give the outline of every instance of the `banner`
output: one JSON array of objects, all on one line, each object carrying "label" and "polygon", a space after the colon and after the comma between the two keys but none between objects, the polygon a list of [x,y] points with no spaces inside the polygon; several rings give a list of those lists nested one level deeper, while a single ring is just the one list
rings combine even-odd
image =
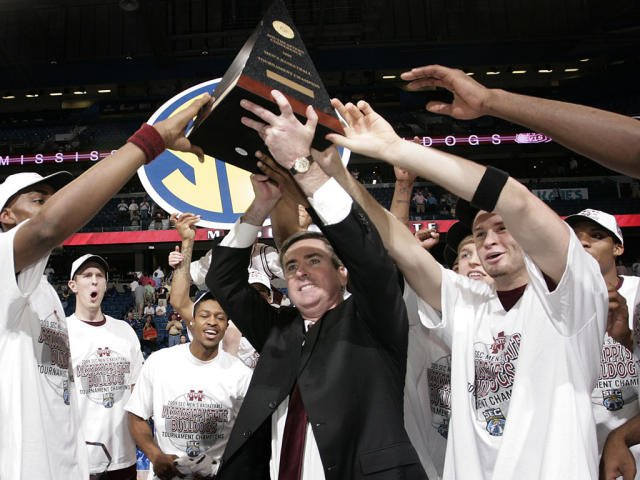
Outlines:
[{"label": "banner", "polygon": [[530,191],[544,201],[569,200],[585,200],[589,199],[588,190],[587,188],[561,188],[557,189],[533,189]]},{"label": "banner", "polygon": [[[64,242],[63,246],[74,246],[120,244],[142,244],[169,243],[180,244],[181,240],[177,232],[172,228],[171,230],[150,230],[119,232],[99,232],[77,233],[71,236]],[[411,232],[414,233],[418,230],[429,228],[429,224],[436,223],[439,233],[446,233],[457,220],[453,219],[445,220],[428,220],[410,221],[408,225]],[[640,227],[640,214],[620,214],[615,216],[620,228],[631,227]],[[196,229],[196,241],[205,241],[226,235],[227,229]],[[270,226],[264,226],[259,236],[263,238],[272,238],[272,231]]]}]

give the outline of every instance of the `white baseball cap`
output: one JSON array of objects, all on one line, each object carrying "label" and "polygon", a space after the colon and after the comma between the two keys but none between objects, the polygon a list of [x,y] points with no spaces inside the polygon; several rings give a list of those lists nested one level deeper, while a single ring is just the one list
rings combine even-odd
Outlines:
[{"label": "white baseball cap", "polygon": [[73,175],[66,171],[61,171],[44,177],[34,172],[24,172],[11,175],[6,178],[4,182],[0,184],[0,210],[2,210],[11,197],[20,191],[30,186],[41,183],[45,183],[53,187],[56,191],[58,190],[73,180]]},{"label": "white baseball cap", "polygon": [[596,223],[612,234],[616,238],[619,240],[620,244],[624,244],[621,230],[614,216],[610,214],[598,210],[590,209],[585,209],[578,213],[565,218],[565,221],[572,226],[580,220],[587,220]]},{"label": "white baseball cap", "polygon": [[95,262],[99,264],[104,268],[105,276],[109,277],[108,276],[108,272],[109,268],[108,264],[104,258],[100,256],[92,254],[85,254],[74,261],[71,268],[70,275],[70,279],[73,280],[74,276],[79,269],[86,263],[90,261]]}]

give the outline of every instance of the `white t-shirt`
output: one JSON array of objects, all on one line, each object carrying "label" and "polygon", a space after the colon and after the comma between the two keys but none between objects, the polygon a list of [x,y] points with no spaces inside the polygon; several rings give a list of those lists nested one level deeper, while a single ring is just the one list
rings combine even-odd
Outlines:
[{"label": "white t-shirt", "polygon": [[[592,402],[598,440],[598,449],[600,454],[610,432],[630,419],[640,413],[640,404],[638,403],[639,371],[638,357],[628,350],[605,333],[600,362],[600,371],[596,386],[592,393]],[[633,276],[622,276],[623,282],[618,292],[625,298],[629,312],[629,326],[633,329],[635,308],[640,304],[640,278]],[[640,446],[635,446],[630,448],[636,459],[637,464],[640,460]],[[636,477],[640,479],[640,471]]]},{"label": "white t-shirt", "polygon": [[260,355],[246,338],[242,336],[239,343],[237,354],[237,358],[239,358],[245,365],[253,370],[257,365]]},{"label": "white t-shirt", "polygon": [[[83,433],[86,441],[104,444],[112,458],[109,470],[115,470],[127,467],[136,463],[136,446],[129,431],[127,416],[124,407],[131,394],[131,388],[135,383],[142,367],[143,359],[139,341],[135,331],[125,322],[105,315],[106,323],[99,326],[89,325],[72,315],[67,318],[71,348],[71,355],[77,387],[76,391]],[[102,449],[98,446],[88,445],[90,473],[101,473],[106,469],[108,461]]]},{"label": "white t-shirt", "polygon": [[[506,313],[493,287],[442,269],[442,325],[452,337],[451,379],[452,405],[444,479],[579,479],[598,478],[598,462],[595,426],[591,406],[591,395],[597,376],[608,307],[606,287],[597,263],[580,245],[575,235],[571,233],[567,257],[567,267],[556,289],[550,293],[540,270],[525,256],[530,282],[519,301]],[[482,392],[483,398],[476,398],[475,391]],[[424,302],[418,300],[422,315]]]},{"label": "white t-shirt", "polygon": [[[217,356],[212,361],[204,362],[194,357],[189,350],[189,343],[154,352],[145,362],[131,397],[124,409],[144,419],[153,417],[155,428],[155,437],[159,447],[166,454],[195,457],[210,449],[209,455],[219,460],[223,453],[230,433],[250,382],[252,371],[236,358],[219,349]],[[153,471],[151,467],[148,478],[153,479]]]},{"label": "white t-shirt", "polygon": [[0,270],[2,290],[0,297],[0,364],[3,368],[0,384],[0,423],[2,430],[0,437],[0,478],[4,480],[23,479],[51,480],[88,478],[87,451],[79,431],[74,394],[74,385],[68,369],[70,355],[66,321],[61,303],[55,291],[43,275],[48,258],[48,254],[16,275],[14,271],[13,245],[15,234],[26,222],[0,235]]},{"label": "white t-shirt", "polygon": [[448,330],[441,328],[432,328],[440,323],[440,314],[423,303],[423,316],[419,319],[416,293],[405,283],[404,297],[409,321],[408,351],[404,396],[405,428],[413,445],[430,480],[438,480],[442,477],[444,464],[450,416],[451,400],[450,366],[451,362],[451,339],[447,337]]}]

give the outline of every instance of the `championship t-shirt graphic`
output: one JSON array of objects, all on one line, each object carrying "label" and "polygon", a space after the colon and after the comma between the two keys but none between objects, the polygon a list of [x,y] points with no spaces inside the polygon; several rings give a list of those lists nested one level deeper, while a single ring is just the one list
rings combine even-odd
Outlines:
[{"label": "championship t-shirt graphic", "polygon": [[604,406],[607,410],[612,411],[620,410],[625,405],[637,399],[638,377],[638,366],[637,361],[629,350],[605,333],[600,362],[600,375],[592,396],[592,403]]},{"label": "championship t-shirt graphic", "polygon": [[432,414],[432,426],[445,438],[447,438],[451,408],[451,354],[440,358],[433,362],[427,368],[427,379],[429,391],[430,407]]},{"label": "championship t-shirt graphic", "polygon": [[169,440],[174,447],[184,452],[192,458],[199,455],[211,447],[217,440],[222,439],[229,430],[228,426],[231,416],[231,410],[220,403],[201,389],[196,387],[163,405],[161,420],[164,425],[162,436]]},{"label": "championship t-shirt graphic", "polygon": [[122,400],[124,394],[130,387],[129,377],[131,372],[131,363],[124,355],[108,346],[98,348],[75,366],[76,385],[78,386],[80,395],[85,396],[94,403],[102,404],[106,408],[112,408],[114,404]]},{"label": "championship t-shirt graphic", "polygon": [[56,396],[62,398],[67,406],[70,402],[69,383],[70,378],[69,373],[70,351],[68,333],[64,317],[56,310],[54,310],[44,317],[40,317],[40,333],[37,339],[38,346],[35,348],[42,348],[41,362],[38,363],[38,372],[45,377],[48,385],[56,392]]},{"label": "championship t-shirt graphic", "polygon": [[480,342],[474,343],[475,384],[472,390],[475,396],[476,413],[477,421],[484,424],[488,433],[493,436],[501,436],[504,430],[514,379],[521,340],[521,333],[514,333],[507,335],[502,330],[493,339],[493,344],[485,344]]}]

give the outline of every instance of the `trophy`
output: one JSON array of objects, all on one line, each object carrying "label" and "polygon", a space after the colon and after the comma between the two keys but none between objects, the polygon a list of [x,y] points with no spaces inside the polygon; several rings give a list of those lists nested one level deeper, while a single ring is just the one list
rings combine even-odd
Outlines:
[{"label": "trophy", "polygon": [[212,99],[199,113],[189,137],[193,143],[202,147],[206,154],[254,173],[261,173],[256,165],[255,151],[259,150],[268,153],[263,141],[255,131],[241,124],[240,117],[253,115],[240,106],[240,100],[247,99],[279,115],[279,108],[269,93],[274,89],[281,91],[288,99],[296,116],[304,123],[306,106],[312,104],[318,115],[318,124],[312,146],[322,151],[331,145],[324,138],[327,133],[334,132],[343,133],[343,128],[332,106],[327,92],[296,28],[282,0],[275,0],[267,10],[263,18],[238,54],[212,94]]}]

